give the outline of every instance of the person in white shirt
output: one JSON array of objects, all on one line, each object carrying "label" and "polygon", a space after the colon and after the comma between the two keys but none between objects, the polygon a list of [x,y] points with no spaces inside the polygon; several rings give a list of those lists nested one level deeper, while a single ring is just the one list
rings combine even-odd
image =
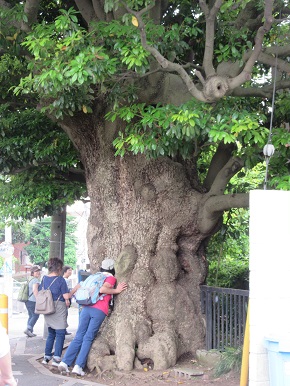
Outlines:
[{"label": "person in white shirt", "polygon": [[36,303],[35,292],[37,290],[40,283],[41,270],[40,266],[36,265],[31,268],[31,277],[29,281],[29,290],[28,299],[26,303],[25,301],[25,305],[27,309],[29,317],[28,318],[26,331],[25,329],[24,333],[29,337],[33,337],[37,336],[33,332],[34,327],[40,315],[35,313],[35,307]]},{"label": "person in white shirt", "polygon": [[[71,266],[65,265],[63,268],[62,273],[63,277],[65,280],[67,284],[69,291],[73,290],[72,289],[72,280],[70,278],[71,274],[72,276],[72,271],[73,271]],[[71,335],[72,333],[67,331],[67,328],[65,334],[66,335]],[[69,304],[68,308],[70,307],[71,303],[71,299],[69,299]]]}]

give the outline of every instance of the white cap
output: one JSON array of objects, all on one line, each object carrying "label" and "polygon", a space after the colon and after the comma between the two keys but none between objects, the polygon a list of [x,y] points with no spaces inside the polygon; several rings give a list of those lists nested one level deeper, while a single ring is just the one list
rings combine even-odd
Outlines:
[{"label": "white cap", "polygon": [[107,270],[112,270],[114,267],[114,260],[112,259],[106,259],[102,261],[101,268]]}]

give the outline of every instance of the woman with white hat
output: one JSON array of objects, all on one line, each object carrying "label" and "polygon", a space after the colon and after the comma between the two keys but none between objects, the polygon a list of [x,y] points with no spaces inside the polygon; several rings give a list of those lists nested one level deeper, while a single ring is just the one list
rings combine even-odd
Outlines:
[{"label": "woman with white hat", "polygon": [[[111,295],[118,294],[127,288],[127,283],[119,283],[115,289],[114,287],[116,282],[114,266],[114,261],[111,259],[102,260],[100,271],[104,273],[107,277],[104,282],[98,293],[106,294],[94,304],[89,306],[83,306],[80,316],[78,329],[74,338],[67,349],[63,358],[58,367],[60,372],[69,372],[69,367],[74,363],[76,364],[71,372],[80,375],[84,375],[83,369],[86,364],[88,355],[92,344],[102,323],[109,312],[109,304],[111,299]],[[75,293],[80,286],[79,284],[74,287],[71,293]]]}]

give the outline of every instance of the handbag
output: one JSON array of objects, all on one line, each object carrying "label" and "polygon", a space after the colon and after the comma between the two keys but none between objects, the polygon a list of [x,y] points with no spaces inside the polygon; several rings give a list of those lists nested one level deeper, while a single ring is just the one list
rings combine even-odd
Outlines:
[{"label": "handbag", "polygon": [[[47,289],[43,289],[39,291],[36,297],[36,302],[34,314],[40,314],[47,315],[55,313],[56,309],[55,305],[50,288],[50,287],[58,277],[56,277],[52,282]],[[43,288],[44,286],[44,279],[42,279],[43,281]]]}]

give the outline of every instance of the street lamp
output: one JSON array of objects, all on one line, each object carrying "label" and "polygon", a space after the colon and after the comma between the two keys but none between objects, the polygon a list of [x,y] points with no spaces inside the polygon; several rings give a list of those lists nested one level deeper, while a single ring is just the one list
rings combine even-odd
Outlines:
[{"label": "street lamp", "polygon": [[273,145],[270,143],[269,143],[265,145],[263,149],[263,153],[265,158],[266,166],[266,170],[264,184],[264,190],[268,189],[267,188],[268,172],[268,168],[270,159],[273,155],[275,151],[274,145]]}]

